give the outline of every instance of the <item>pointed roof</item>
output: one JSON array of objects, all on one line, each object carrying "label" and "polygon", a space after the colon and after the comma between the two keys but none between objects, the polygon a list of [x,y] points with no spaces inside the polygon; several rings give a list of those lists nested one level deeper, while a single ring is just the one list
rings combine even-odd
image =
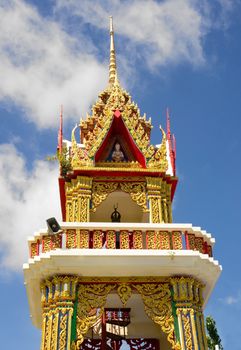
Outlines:
[{"label": "pointed roof", "polygon": [[[145,166],[158,169],[160,171],[165,173],[168,167],[167,162],[166,135],[163,129],[161,130],[162,134],[162,143],[158,149],[150,143],[150,137],[152,126],[151,119],[147,120],[145,114],[141,116],[139,108],[132,100],[130,94],[123,89],[120,84],[117,77],[117,72],[116,57],[114,37],[113,18],[110,16],[110,41],[109,76],[109,83],[105,90],[100,93],[97,101],[92,107],[92,111],[91,115],[87,115],[86,119],[80,121],[81,136],[81,141],[89,158],[94,164],[96,160],[96,155],[98,151],[103,145],[115,118],[121,118],[128,133],[132,141],[142,154],[145,159]],[[74,167],[76,169],[81,164],[77,162]]]}]

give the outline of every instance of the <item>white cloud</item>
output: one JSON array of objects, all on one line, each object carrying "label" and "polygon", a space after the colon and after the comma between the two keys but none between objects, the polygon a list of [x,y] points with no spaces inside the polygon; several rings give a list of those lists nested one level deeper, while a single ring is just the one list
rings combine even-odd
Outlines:
[{"label": "white cloud", "polygon": [[[82,28],[87,22],[100,29],[104,29],[107,35],[108,15],[113,14],[115,18],[115,25],[117,33],[125,37],[121,43],[122,51],[117,55],[123,72],[122,81],[135,81],[133,70],[140,62],[152,69],[168,64],[178,64],[183,61],[196,66],[203,65],[206,59],[203,44],[207,34],[216,24],[214,18],[223,18],[223,22],[228,23],[226,14],[233,9],[234,0],[215,0],[211,2],[204,0],[165,0],[160,2],[152,0],[135,0],[131,1],[111,0],[83,0],[79,1],[71,0],[57,0],[53,1],[55,12],[44,17],[34,7],[23,0],[9,0],[0,2],[0,62],[1,72],[0,99],[14,104],[23,109],[28,119],[32,121],[40,128],[48,128],[57,124],[60,103],[64,105],[65,119],[78,120],[79,116],[84,116],[98,94],[106,85],[108,68],[107,64],[100,61],[98,48],[93,44],[91,34]],[[74,33],[78,30],[78,35],[67,34],[71,26]],[[99,49],[103,52],[102,43]]]},{"label": "white cloud", "polygon": [[35,8],[22,1],[14,0],[0,3],[0,63],[1,71],[0,100],[6,100],[14,103],[25,111],[27,117],[41,128],[56,125],[58,118],[60,104],[64,104],[65,118],[71,118],[76,120],[88,110],[89,106],[96,98],[98,92],[105,86],[107,72],[107,68],[95,58],[93,45],[82,35],[79,43],[68,35],[57,22],[48,18],[42,18]]},{"label": "white cloud", "polygon": [[[109,14],[113,14],[118,34],[121,34],[128,38],[127,49],[129,51],[123,50],[126,55],[132,53],[152,69],[157,67],[169,63],[177,64],[181,62],[187,62],[196,66],[204,64],[206,59],[203,44],[207,34],[214,26],[216,27],[219,20],[219,14],[227,13],[232,7],[233,0],[214,0],[212,3],[205,0],[168,0],[161,1],[147,0],[139,0],[127,1],[117,0],[93,1],[83,0],[79,2],[72,0],[57,0],[57,9],[68,11],[73,15],[81,17],[81,20],[90,23],[99,28],[106,28],[106,19]],[[216,17],[214,20],[214,12]]]},{"label": "white cloud", "polygon": [[22,269],[22,263],[27,261],[28,255],[27,237],[31,235],[40,228],[46,228],[45,220],[50,216],[54,216],[59,219],[61,218],[59,204],[58,179],[58,166],[49,162],[39,161],[35,163],[32,170],[27,170],[25,160],[13,145],[3,144],[0,147],[0,191],[1,195],[0,208],[0,218],[1,226],[0,239],[1,265],[7,269],[18,270]]},{"label": "white cloud", "polygon": [[230,295],[224,298],[220,299],[220,301],[227,305],[241,305],[241,292],[239,292],[236,296],[232,296]]}]

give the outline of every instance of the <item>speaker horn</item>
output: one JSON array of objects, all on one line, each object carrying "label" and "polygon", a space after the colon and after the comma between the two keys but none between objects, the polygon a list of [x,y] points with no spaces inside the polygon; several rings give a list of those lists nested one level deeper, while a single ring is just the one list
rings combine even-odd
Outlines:
[{"label": "speaker horn", "polygon": [[57,233],[62,232],[61,228],[55,217],[52,217],[46,220],[49,232],[52,233]]}]

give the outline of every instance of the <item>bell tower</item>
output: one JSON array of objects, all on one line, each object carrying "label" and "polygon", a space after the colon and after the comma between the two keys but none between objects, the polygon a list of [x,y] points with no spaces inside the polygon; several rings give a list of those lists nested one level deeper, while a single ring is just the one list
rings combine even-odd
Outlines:
[{"label": "bell tower", "polygon": [[178,180],[176,176],[176,151],[175,138],[171,133],[169,112],[166,113],[166,131],[160,126],[160,145],[151,144],[151,120],[142,115],[138,107],[118,81],[112,17],[110,20],[110,49],[109,82],[105,90],[101,92],[89,115],[72,129],[71,141],[63,140],[61,113],[58,141],[58,157],[60,164],[59,186],[63,222],[54,230],[41,230],[28,240],[30,258],[24,266],[25,281],[33,324],[42,330],[41,350],[119,349],[188,350],[207,350],[203,310],[221,271],[221,267],[213,256],[214,238],[207,232],[190,224],[172,223],[172,202]]}]

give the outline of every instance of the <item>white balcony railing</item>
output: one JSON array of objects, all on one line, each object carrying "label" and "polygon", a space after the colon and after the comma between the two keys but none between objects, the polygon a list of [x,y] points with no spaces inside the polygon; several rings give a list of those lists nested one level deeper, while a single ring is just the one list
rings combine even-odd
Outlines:
[{"label": "white balcony railing", "polygon": [[41,231],[28,239],[29,245],[30,259],[43,253],[58,249],[117,249],[164,250],[188,250],[199,251],[200,253],[207,254],[212,258],[212,248],[215,241],[211,235],[200,229],[189,224],[159,224],[113,223],[65,223],[61,225],[63,232],[56,234],[50,234],[45,231]]}]

